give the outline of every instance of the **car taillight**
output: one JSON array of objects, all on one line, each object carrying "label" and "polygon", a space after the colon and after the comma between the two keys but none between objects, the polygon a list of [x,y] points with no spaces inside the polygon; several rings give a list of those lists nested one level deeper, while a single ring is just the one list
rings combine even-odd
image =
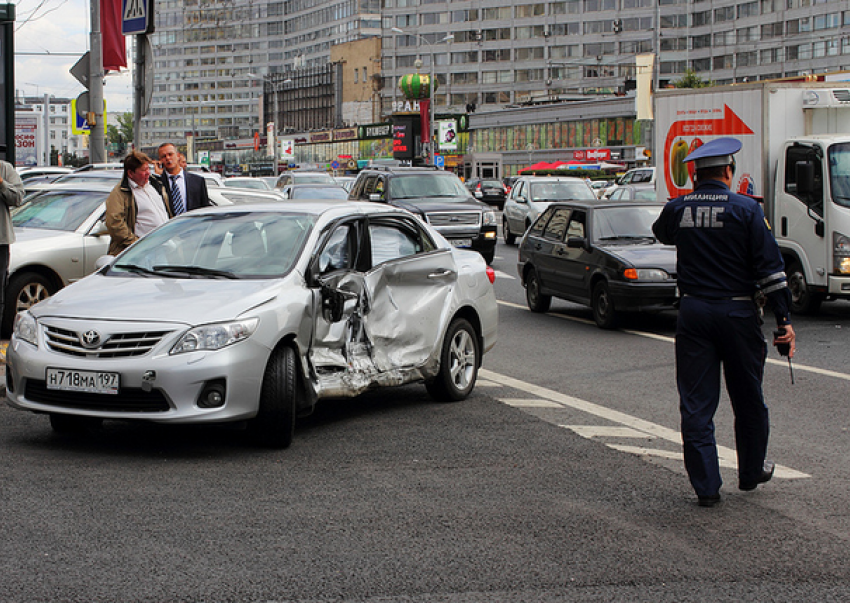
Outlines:
[{"label": "car taillight", "polygon": [[492,267],[488,265],[486,268],[486,273],[491,284],[494,284],[496,275],[495,276],[495,271]]},{"label": "car taillight", "polygon": [[476,187],[476,189],[480,191],[482,187],[480,182],[479,182]]}]

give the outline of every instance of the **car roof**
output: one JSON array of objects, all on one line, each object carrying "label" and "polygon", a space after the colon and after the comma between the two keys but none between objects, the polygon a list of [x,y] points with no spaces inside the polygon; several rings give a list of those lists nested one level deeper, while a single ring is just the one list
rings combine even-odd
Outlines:
[{"label": "car roof", "polygon": [[597,201],[591,200],[561,201],[552,202],[548,209],[560,207],[566,207],[588,209],[595,210],[614,207],[629,207],[652,206],[664,207],[665,203],[661,202],[648,200],[642,201],[612,201],[606,199]]},{"label": "car roof", "polygon": [[517,179],[527,180],[535,182],[555,182],[559,181],[576,182],[585,182],[585,178],[570,176],[523,176]]},{"label": "car roof", "polygon": [[404,210],[393,206],[369,202],[350,201],[342,203],[338,200],[293,200],[264,203],[257,203],[200,208],[186,214],[196,216],[212,213],[245,212],[255,212],[300,213],[317,216],[327,215],[332,219],[353,214],[366,215],[413,215]]}]

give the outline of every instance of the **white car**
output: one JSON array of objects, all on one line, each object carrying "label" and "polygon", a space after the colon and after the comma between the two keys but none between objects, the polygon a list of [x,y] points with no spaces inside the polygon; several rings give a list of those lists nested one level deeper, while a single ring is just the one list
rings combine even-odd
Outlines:
[{"label": "white car", "polygon": [[655,184],[656,175],[656,171],[655,167],[643,167],[630,169],[618,179],[615,184],[609,187],[605,190],[600,198],[606,199],[610,198],[612,194],[617,188],[621,186],[641,184]]},{"label": "white car", "polygon": [[596,195],[584,178],[553,176],[523,176],[515,181],[504,205],[502,216],[502,231],[505,242],[510,245],[514,244],[517,238],[521,237],[542,212],[555,201],[583,201],[596,199]]},{"label": "white car", "polygon": [[320,398],[352,397],[372,388],[422,381],[435,400],[460,401],[472,393],[484,355],[497,341],[497,306],[493,287],[494,273],[477,253],[452,247],[440,234],[405,210],[375,203],[293,202],[200,209],[181,215],[147,235],[94,273],[17,316],[7,355],[7,399],[14,408],[48,414],[56,432],[81,432],[109,419],[178,423],[249,422],[260,444],[287,448],[293,439],[295,418],[310,412]]}]

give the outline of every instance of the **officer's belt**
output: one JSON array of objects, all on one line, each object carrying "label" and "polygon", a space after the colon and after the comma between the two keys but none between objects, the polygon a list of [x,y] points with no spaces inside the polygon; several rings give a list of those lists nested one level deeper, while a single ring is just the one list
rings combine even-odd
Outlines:
[{"label": "officer's belt", "polygon": [[698,296],[690,294],[683,294],[683,297],[691,297],[704,300],[711,301],[754,301],[752,296],[744,296],[722,297],[706,297]]}]

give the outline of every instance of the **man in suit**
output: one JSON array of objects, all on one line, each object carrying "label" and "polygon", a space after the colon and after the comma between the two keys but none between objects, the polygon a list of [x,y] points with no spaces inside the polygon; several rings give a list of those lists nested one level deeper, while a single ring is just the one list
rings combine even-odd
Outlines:
[{"label": "man in suit", "polygon": [[201,176],[194,174],[183,169],[180,163],[180,154],[172,143],[164,143],[158,147],[158,155],[164,171],[160,177],[164,187],[168,193],[172,214],[176,216],[184,212],[211,205],[205,179]]}]

